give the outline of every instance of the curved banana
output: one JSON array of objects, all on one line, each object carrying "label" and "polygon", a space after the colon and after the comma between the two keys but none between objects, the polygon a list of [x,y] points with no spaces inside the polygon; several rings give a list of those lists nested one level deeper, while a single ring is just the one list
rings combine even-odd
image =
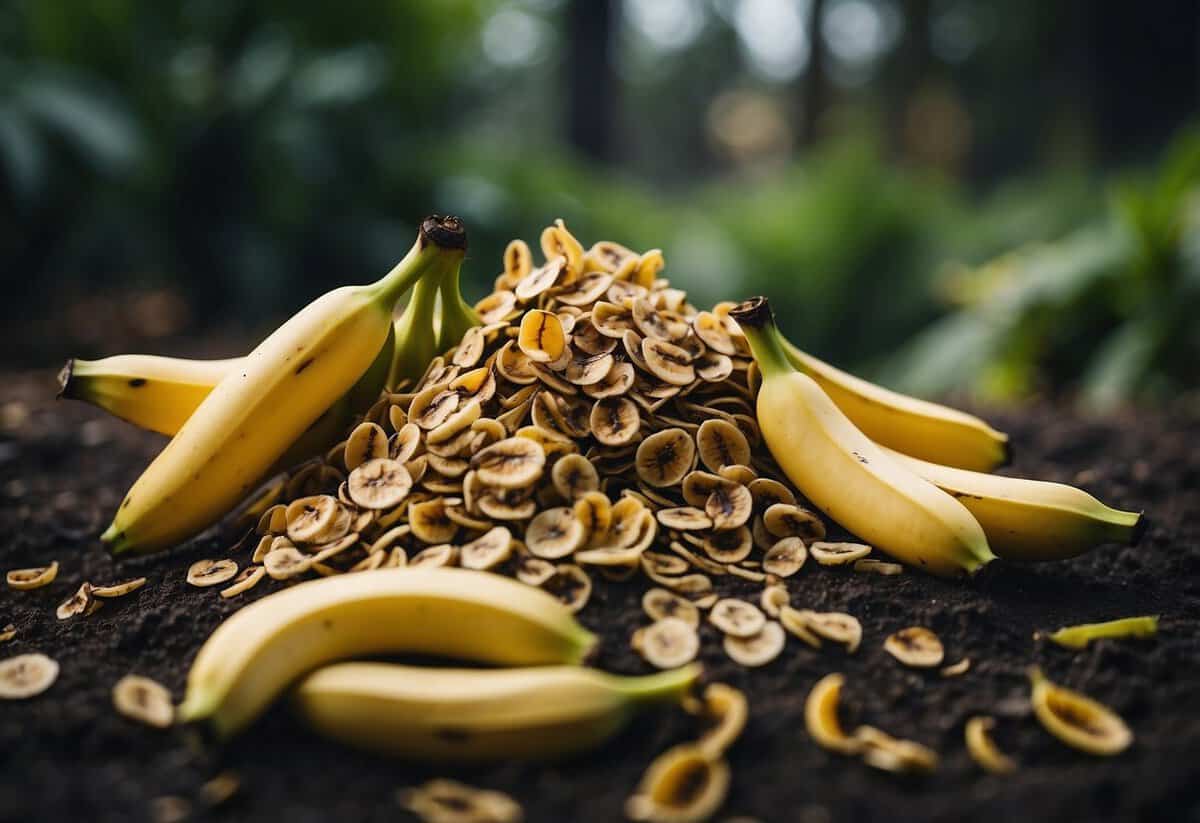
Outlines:
[{"label": "curved banana", "polygon": [[399,568],[313,580],[271,594],[233,614],[210,636],[193,662],[179,716],[184,721],[208,721],[223,738],[245,727],[294,679],[324,664],[366,655],[411,653],[433,655],[503,665],[573,664],[581,662],[595,645],[595,637],[580,625],[557,599],[543,591],[491,573],[450,568],[428,569]]},{"label": "curved banana", "polygon": [[129,491],[103,538],[114,553],[155,551],[188,538],[214,522],[246,494],[288,447],[369,369],[392,331],[392,310],[397,298],[431,270],[459,264],[465,252],[465,233],[458,218],[427,218],[410,253],[386,276],[372,285],[334,289],[308,305],[248,354],[243,365],[217,385]]},{"label": "curved banana", "polygon": [[806,353],[785,340],[782,347],[793,366],[813,378],[854,425],[875,442],[909,455],[944,465],[980,471],[989,471],[1009,462],[1012,455],[1008,435],[995,430],[980,418],[946,406],[905,395],[874,384],[845,372]]},{"label": "curved banana", "polygon": [[637,709],[653,703],[680,701],[702,671],[698,664],[641,677],[622,677],[579,666],[542,666],[507,669],[456,669],[353,662],[325,667],[306,677],[293,692],[294,707],[317,732],[356,747],[419,760],[464,761],[553,758],[596,747],[625,726]]},{"label": "curved banana", "polygon": [[1065,484],[992,475],[937,465],[884,449],[891,458],[959,500],[974,516],[982,527],[993,550],[1002,558],[1018,560],[1054,560],[1075,557],[1105,543],[1136,543],[1144,530],[1146,521],[1140,513],[1123,511],[1108,507],[1086,492]]},{"label": "curved banana", "polygon": [[196,360],[135,354],[114,356],[97,360],[69,359],[59,374],[59,397],[82,400],[104,409],[116,416],[143,428],[170,436],[174,435],[216,384],[242,361],[241,357],[219,360]]},{"label": "curved banana", "polygon": [[757,398],[758,423],[771,453],[798,490],[840,525],[900,560],[938,575],[952,576],[972,573],[995,558],[982,529],[963,505],[887,456],[843,414],[814,380],[790,366],[766,299],[754,298],[730,312],[745,333],[764,379]]}]

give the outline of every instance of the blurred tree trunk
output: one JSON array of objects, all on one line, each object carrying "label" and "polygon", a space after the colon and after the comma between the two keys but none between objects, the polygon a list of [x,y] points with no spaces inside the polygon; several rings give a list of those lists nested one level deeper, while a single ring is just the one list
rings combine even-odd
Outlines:
[{"label": "blurred tree trunk", "polygon": [[819,136],[819,120],[828,103],[827,58],[827,49],[821,29],[822,22],[827,5],[826,0],[813,0],[810,11],[809,32],[810,53],[808,65],[804,74],[802,88],[803,95],[799,128],[799,137],[801,146],[812,146]]},{"label": "blurred tree trunk", "polygon": [[566,55],[568,140],[575,149],[591,159],[604,161],[612,159],[616,106],[616,80],[613,62],[613,39],[618,13],[615,0],[572,0],[567,13],[567,38],[569,45]]},{"label": "blurred tree trunk", "polygon": [[888,131],[891,150],[898,156],[905,157],[906,126],[909,109],[921,87],[928,80],[933,66],[933,60],[930,36],[931,0],[904,0],[902,7],[904,26],[902,37],[887,75],[883,81],[886,97],[885,103],[888,120]]}]

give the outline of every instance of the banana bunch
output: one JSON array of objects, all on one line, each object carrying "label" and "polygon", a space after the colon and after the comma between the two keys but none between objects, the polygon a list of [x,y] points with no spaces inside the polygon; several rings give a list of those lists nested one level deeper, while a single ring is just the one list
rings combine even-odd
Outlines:
[{"label": "banana bunch", "polygon": [[[177,712],[181,721],[207,724],[223,739],[243,729],[302,675],[292,695],[296,711],[320,733],[362,748],[410,757],[463,761],[563,755],[596,745],[621,729],[637,709],[648,704],[681,701],[701,673],[696,665],[643,677],[618,677],[579,666],[594,648],[597,638],[577,623],[569,611],[551,594],[498,575],[462,569],[390,569],[311,581],[274,593],[233,614],[216,630],[199,652],[189,673],[185,699]],[[422,654],[517,668],[497,669],[453,669],[342,661],[378,654]]]},{"label": "banana bunch", "polygon": [[[360,410],[359,398],[378,394],[380,373],[408,374],[407,366],[393,371],[391,362],[407,352],[401,348],[414,338],[431,338],[420,322],[432,315],[427,300],[408,313],[405,342],[396,333],[392,318],[394,305],[415,283],[454,284],[466,247],[465,232],[458,218],[427,217],[411,250],[389,274],[368,286],[338,288],[320,297],[282,325],[248,355],[230,366],[175,432],[174,437],[129,491],[103,538],[114,553],[144,553],[163,549],[195,534],[229,511],[314,424],[320,424],[313,441],[325,437],[324,424],[335,433],[344,427],[344,414]],[[131,392],[183,385],[180,396],[196,396],[195,377],[175,383],[128,377],[124,380]],[[67,368],[63,392],[69,394],[77,369]],[[112,392],[80,390],[94,397],[113,397]],[[161,428],[180,414],[163,413]],[[99,382],[85,381],[89,389]]]},{"label": "banana bunch", "polygon": [[1080,490],[1060,484],[990,475],[968,467],[993,468],[1007,455],[1006,439],[976,419],[941,407],[893,394],[839,372],[792,347],[779,333],[766,299],[754,297],[729,313],[745,334],[763,377],[757,400],[758,423],[770,451],[794,485],[833,520],[904,562],[942,576],[970,575],[998,556],[1023,560],[1046,560],[1073,557],[1101,543],[1135,541],[1145,526],[1140,514],[1112,509]]}]

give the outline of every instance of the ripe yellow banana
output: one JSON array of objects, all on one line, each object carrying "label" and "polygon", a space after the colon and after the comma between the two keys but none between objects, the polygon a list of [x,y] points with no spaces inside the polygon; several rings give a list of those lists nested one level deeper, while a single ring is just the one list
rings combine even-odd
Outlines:
[{"label": "ripe yellow banana", "polygon": [[875,442],[909,455],[944,465],[979,471],[989,471],[1010,461],[1010,447],[1008,436],[995,430],[980,418],[946,406],[905,395],[871,383],[841,370],[812,356],[783,339],[783,349],[793,366],[813,378],[854,425]]},{"label": "ripe yellow banana", "polygon": [[363,749],[420,760],[463,761],[554,758],[596,747],[621,729],[639,708],[653,703],[676,702],[683,698],[702,670],[694,665],[641,677],[622,677],[579,666],[542,666],[505,669],[456,669],[353,662],[327,666],[306,677],[292,694],[297,712],[320,734]]},{"label": "ripe yellow banana", "polygon": [[730,312],[745,333],[764,379],[757,398],[758,423],[770,452],[799,491],[842,526],[900,560],[941,576],[971,574],[994,558],[982,529],[965,506],[890,458],[846,417],[813,379],[791,367],[782,345],[782,339],[765,298],[754,298]]},{"label": "ripe yellow banana", "polygon": [[93,361],[78,359],[69,359],[59,375],[60,388],[59,396],[88,402],[140,427],[170,436],[174,435],[216,384],[241,362],[241,358],[218,360],[195,360],[147,355],[119,355]]},{"label": "ripe yellow banana", "polygon": [[372,285],[335,289],[314,301],[280,327],[247,356],[241,367],[221,380],[127,494],[103,539],[114,553],[155,551],[186,539],[211,524],[241,499],[301,434],[358,381],[376,359],[392,331],[392,311],[396,300],[424,275],[459,264],[465,252],[465,233],[458,218],[427,218],[410,253],[386,276]]},{"label": "ripe yellow banana", "polygon": [[382,654],[424,654],[502,665],[576,664],[583,661],[595,644],[595,636],[579,625],[560,602],[545,592],[498,575],[461,569],[416,569],[398,568],[312,580],[270,595],[234,613],[205,641],[189,672],[186,697],[178,712],[183,721],[206,721],[224,738],[245,727],[284,689],[298,677],[322,665],[350,658]]},{"label": "ripe yellow banana", "polygon": [[1002,558],[1017,560],[1054,560],[1075,557],[1105,543],[1136,543],[1145,527],[1142,514],[1110,508],[1086,492],[1065,484],[992,475],[942,466],[888,451],[890,457],[959,500],[974,516],[982,527],[993,550]]}]

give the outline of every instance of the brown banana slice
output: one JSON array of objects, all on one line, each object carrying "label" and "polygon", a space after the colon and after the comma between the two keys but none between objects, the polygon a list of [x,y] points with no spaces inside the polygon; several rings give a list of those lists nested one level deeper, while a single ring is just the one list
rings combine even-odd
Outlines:
[{"label": "brown banana slice", "polygon": [[988,772],[995,774],[1006,774],[1015,771],[1017,767],[1015,761],[1002,753],[996,745],[990,733],[995,726],[995,721],[992,717],[974,716],[967,720],[964,730],[964,734],[967,750],[974,761]]},{"label": "brown banana slice", "polygon": [[408,517],[413,536],[428,544],[439,544],[451,542],[457,532],[459,526],[446,515],[446,498],[438,497],[422,502],[410,503],[408,507]]},{"label": "brown banana slice", "polygon": [[472,368],[478,363],[483,354],[486,343],[485,334],[482,327],[475,326],[467,330],[456,348],[452,359],[452,363],[462,368]]},{"label": "brown banana slice", "polygon": [[863,761],[870,766],[886,771],[898,773],[931,773],[936,769],[938,758],[936,752],[914,741],[897,739],[871,726],[861,726],[855,730],[854,736],[862,745],[861,753]]},{"label": "brown banana slice", "polygon": [[840,542],[831,542],[817,541],[809,544],[809,550],[814,560],[824,566],[838,566],[852,564],[866,557],[871,552],[871,547],[863,544]]},{"label": "brown banana slice", "polygon": [[702,544],[702,548],[709,558],[719,563],[731,564],[743,561],[748,557],[753,547],[750,530],[743,526],[735,529],[717,532],[706,535]]},{"label": "brown banana slice", "polygon": [[472,397],[460,406],[456,411],[449,415],[443,423],[428,432],[425,439],[427,446],[442,444],[454,438],[465,431],[481,416],[481,401],[476,397]]},{"label": "brown banana slice", "polygon": [[297,499],[289,504],[286,511],[288,537],[295,542],[313,542],[334,525],[342,509],[336,498],[328,495],[316,495]]},{"label": "brown banana slice", "polygon": [[1123,720],[1106,706],[1083,694],[1052,683],[1035,667],[1029,671],[1033,689],[1031,700],[1036,716],[1045,729],[1067,745],[1093,755],[1112,756],[1125,750],[1133,741],[1133,734]]},{"label": "brown banana slice", "polygon": [[388,457],[389,452],[388,438],[382,427],[372,422],[363,422],[354,429],[346,443],[343,460],[347,470],[352,470],[370,460]]},{"label": "brown banana slice", "polygon": [[544,229],[541,235],[540,242],[543,253],[547,260],[562,258],[565,262],[570,278],[564,285],[574,281],[583,270],[583,257],[584,253],[580,243],[567,229],[560,218],[555,220],[555,224]]},{"label": "brown banana slice", "polygon": [[581,354],[577,353],[568,361],[564,371],[564,377],[571,383],[580,387],[594,386],[604,381],[615,364],[615,360],[612,354],[605,353],[596,355]]},{"label": "brown banana slice", "polygon": [[522,555],[518,561],[515,574],[518,580],[528,585],[538,587],[555,575],[556,569],[554,565],[548,561],[531,555]]},{"label": "brown banana slice", "polygon": [[50,584],[56,579],[59,568],[59,563],[53,560],[49,565],[8,571],[6,575],[6,582],[9,587],[16,590],[33,590]]},{"label": "brown banana slice", "polygon": [[580,522],[583,532],[583,545],[602,545],[606,539],[612,522],[612,510],[611,503],[606,495],[598,491],[584,493],[575,502],[573,508],[574,517]]},{"label": "brown banana slice", "polygon": [[708,498],[717,487],[726,481],[717,475],[702,471],[690,471],[683,480],[681,491],[685,500],[689,505],[700,508],[704,507]]},{"label": "brown banana slice", "polygon": [[[778,538],[796,536],[806,541],[819,540],[825,537],[825,527],[823,522],[813,513],[799,506],[780,503],[767,508],[763,516],[763,523],[768,532]],[[818,559],[814,551],[814,559]]]},{"label": "brown banana slice", "polygon": [[89,613],[94,604],[99,603],[93,598],[91,584],[85,581],[80,586],[74,594],[62,602],[56,609],[56,617],[60,620],[65,620],[81,614]]},{"label": "brown banana slice", "polygon": [[617,243],[610,241],[598,241],[584,254],[585,268],[610,273],[614,272],[624,263],[629,260],[637,260],[638,256],[635,252]]},{"label": "brown banana slice", "polygon": [[525,302],[530,301],[554,286],[566,270],[566,260],[561,257],[554,257],[540,267],[532,270],[517,283],[513,290],[518,300]]},{"label": "brown banana slice", "polygon": [[733,464],[744,465],[749,463],[751,456],[750,446],[741,430],[731,423],[720,419],[709,419],[702,422],[696,436],[700,461],[713,472],[719,472],[722,468]]},{"label": "brown banana slice", "polygon": [[[437,545],[431,546],[419,552],[408,561],[408,567],[417,568],[423,567],[428,568],[438,568],[454,566],[458,558],[458,548],[450,544],[444,543]],[[371,555],[371,558],[382,558],[381,554]]]},{"label": "brown banana slice", "polygon": [[676,618],[684,621],[694,629],[698,629],[700,622],[700,613],[698,608],[690,601],[664,588],[655,587],[646,591],[642,599],[642,606],[645,613],[651,620],[656,621],[668,618]]},{"label": "brown banana slice", "polygon": [[257,585],[266,574],[265,568],[260,565],[246,567],[231,581],[231,585],[220,591],[220,597],[227,599],[250,589]]},{"label": "brown banana slice", "polygon": [[593,434],[597,441],[605,445],[620,446],[633,442],[638,435],[641,421],[637,406],[626,397],[610,397],[596,401],[589,416],[589,423]]},{"label": "brown banana slice", "polygon": [[266,573],[274,579],[279,580],[288,579],[305,573],[312,568],[312,558],[293,547],[282,547],[274,549],[267,554],[263,562]]},{"label": "brown banana slice", "polygon": [[101,586],[93,586],[91,592],[94,596],[108,599],[121,597],[136,591],[145,585],[147,581],[147,577],[138,577],[115,582]]},{"label": "brown banana slice", "polygon": [[506,561],[512,554],[512,539],[510,530],[502,525],[492,528],[476,539],[467,543],[460,547],[460,564],[465,568],[481,570],[490,570]]},{"label": "brown banana slice", "polygon": [[748,719],[748,702],[745,695],[739,690],[722,683],[711,683],[705,689],[700,707],[701,712],[712,725],[700,738],[696,745],[707,752],[714,758],[720,757],[738,739],[745,727]]},{"label": "brown banana slice", "polygon": [[904,569],[902,565],[895,563],[868,558],[864,558],[854,562],[853,567],[854,571],[859,572],[877,574],[883,576],[894,576],[902,573]]},{"label": "brown banana slice", "polygon": [[566,501],[573,502],[585,494],[599,489],[599,475],[594,465],[580,454],[562,456],[551,469],[551,478],[555,488]]},{"label": "brown banana slice", "polygon": [[583,526],[575,516],[573,510],[567,507],[555,507],[537,514],[530,522],[525,533],[525,541],[529,550],[533,555],[546,559],[558,559],[569,555],[581,546],[584,535]]},{"label": "brown banana slice", "polygon": [[808,555],[805,545],[799,537],[788,537],[780,540],[765,553],[763,560],[763,570],[768,573],[783,578],[790,577],[796,573],[803,567]]},{"label": "brown banana slice", "polygon": [[765,512],[765,510],[778,503],[784,503],[790,505],[795,505],[796,499],[792,491],[785,484],[770,478],[761,477],[753,480],[747,485],[754,499],[756,510]]},{"label": "brown banana slice", "polygon": [[860,644],[862,636],[862,627],[860,621],[851,615],[838,612],[816,612],[808,610],[797,610],[798,616],[812,632],[822,638],[844,645],[848,653],[855,653]]},{"label": "brown banana slice", "polygon": [[626,802],[625,813],[630,820],[652,823],[698,823],[712,819],[724,803],[729,791],[730,779],[729,767],[723,759],[712,757],[708,750],[698,745],[685,743],[675,746],[657,757],[648,768],[637,790]]},{"label": "brown banana slice", "polygon": [[204,559],[195,562],[189,567],[186,578],[188,583],[197,587],[207,587],[217,585],[225,582],[236,576],[238,569],[238,565],[235,561],[228,559],[218,560]]},{"label": "brown banana slice", "polygon": [[165,687],[153,680],[142,676],[129,674],[122,677],[112,688],[112,700],[115,708],[120,714],[137,721],[158,728],[166,728],[173,724],[174,718],[174,709],[169,691]]},{"label": "brown banana slice", "polygon": [[425,823],[520,823],[525,818],[520,805],[501,792],[478,789],[449,779],[434,779],[420,786],[403,790],[399,795],[399,804]]},{"label": "brown banana slice", "polygon": [[53,685],[59,675],[59,665],[56,661],[41,653],[30,653],[15,656],[0,661],[0,700],[13,700],[26,699],[43,693]]},{"label": "brown banana slice", "polygon": [[639,478],[654,487],[674,486],[679,483],[691,468],[695,454],[695,443],[683,429],[671,428],[656,433],[643,440],[637,449],[635,463]]},{"label": "brown banana slice", "polygon": [[684,531],[711,529],[714,521],[702,510],[689,506],[660,509],[656,514],[658,521],[667,528]]},{"label": "brown banana slice", "polygon": [[354,503],[366,509],[377,510],[390,509],[401,504],[411,491],[413,483],[411,476],[403,464],[391,459],[373,459],[360,465],[352,471],[348,480],[348,493]]},{"label": "brown banana slice", "polygon": [[726,327],[718,317],[710,312],[704,311],[696,314],[692,319],[692,326],[695,333],[709,349],[727,356],[734,356],[739,354],[738,348],[734,343]]},{"label": "brown banana slice", "polygon": [[912,626],[891,634],[884,642],[884,650],[905,665],[916,668],[931,668],[941,665],[944,659],[944,648],[936,634],[924,627]]},{"label": "brown banana slice", "polygon": [[583,609],[589,600],[593,587],[592,581],[584,569],[575,564],[560,564],[555,567],[555,574],[541,584],[541,588],[557,598],[571,613],[576,613]]},{"label": "brown banana slice", "polygon": [[635,632],[632,641],[634,649],[650,664],[661,669],[677,668],[692,661],[699,652],[699,637],[696,630],[683,619],[676,617],[668,617],[656,621],[649,626],[640,629]]},{"label": "brown banana slice", "polygon": [[510,521],[526,520],[534,516],[537,510],[537,505],[535,500],[527,498],[519,498],[503,493],[490,493],[480,496],[477,505],[482,513],[493,520]]},{"label": "brown banana slice", "polygon": [[716,486],[705,502],[705,511],[712,520],[714,531],[726,531],[742,527],[751,517],[753,510],[752,496],[746,487],[729,481],[725,481]]},{"label": "brown banana slice", "polygon": [[470,462],[480,482],[485,486],[506,489],[529,487],[541,477],[546,458],[545,452],[538,443],[527,438],[513,437],[495,443],[476,454]]},{"label": "brown banana slice", "polygon": [[733,364],[731,359],[726,355],[713,351],[706,351],[693,355],[693,365],[697,378],[710,383],[721,383],[729,378],[733,372]]},{"label": "brown banana slice", "polygon": [[592,306],[591,323],[596,332],[607,337],[621,339],[627,331],[633,330],[633,322],[631,314],[625,307],[604,301],[598,301]]},{"label": "brown banana slice", "polygon": [[735,662],[746,667],[761,667],[774,661],[782,652],[786,644],[786,635],[780,624],[774,621],[766,621],[759,632],[749,637],[741,637],[730,634],[724,636],[723,647],[726,654]]},{"label": "brown banana slice", "polygon": [[506,320],[516,309],[516,295],[511,291],[505,289],[495,291],[475,304],[474,308],[484,324],[489,324]]},{"label": "brown banana slice", "polygon": [[593,356],[613,353],[619,344],[619,339],[601,334],[591,322],[590,313],[586,321],[578,320],[572,332],[571,339],[572,346],[580,352],[586,355]]},{"label": "brown banana slice", "polygon": [[556,301],[569,306],[584,307],[592,304],[602,298],[614,281],[610,273],[595,271],[584,275],[567,289],[555,295]]},{"label": "brown banana slice", "polygon": [[682,348],[664,340],[647,337],[642,341],[641,350],[648,371],[660,380],[674,386],[684,386],[693,382],[696,378],[690,355]]},{"label": "brown banana slice", "polygon": [[390,458],[402,463],[407,463],[416,455],[421,445],[421,430],[416,424],[411,422],[403,425],[389,441],[389,454]]},{"label": "brown banana slice", "polygon": [[678,320],[656,310],[648,298],[643,296],[634,300],[631,313],[635,325],[641,334],[648,338],[652,338],[673,343],[680,340],[686,336],[690,330],[690,326],[686,321]]},{"label": "brown banana slice", "polygon": [[583,393],[594,399],[599,399],[622,396],[628,393],[635,383],[636,375],[634,366],[627,362],[614,362],[603,378],[594,384],[582,386]]},{"label": "brown banana slice", "polygon": [[749,466],[737,464],[731,464],[721,467],[718,471],[718,475],[725,479],[736,483],[740,485],[748,487],[749,483],[757,478],[757,473]]},{"label": "brown banana slice", "polygon": [[[760,606],[766,615],[773,618],[780,618],[782,609],[790,604],[790,594],[784,585],[776,583],[765,586],[760,597]],[[784,628],[790,630],[789,626],[784,622]]]},{"label": "brown banana slice", "polygon": [[532,253],[529,247],[523,240],[515,239],[508,244],[503,255],[504,267],[503,277],[511,283],[505,288],[512,288],[518,282],[529,274],[533,267],[533,260]]},{"label": "brown banana slice", "polygon": [[513,339],[504,344],[498,352],[495,359],[495,368],[500,375],[510,382],[519,385],[529,385],[538,381],[538,373],[533,369],[534,363],[519,347]]},{"label": "brown banana slice", "polygon": [[708,621],[727,635],[742,638],[752,637],[758,634],[766,624],[766,616],[756,606],[743,600],[732,598],[723,598],[715,603],[709,613]]}]

